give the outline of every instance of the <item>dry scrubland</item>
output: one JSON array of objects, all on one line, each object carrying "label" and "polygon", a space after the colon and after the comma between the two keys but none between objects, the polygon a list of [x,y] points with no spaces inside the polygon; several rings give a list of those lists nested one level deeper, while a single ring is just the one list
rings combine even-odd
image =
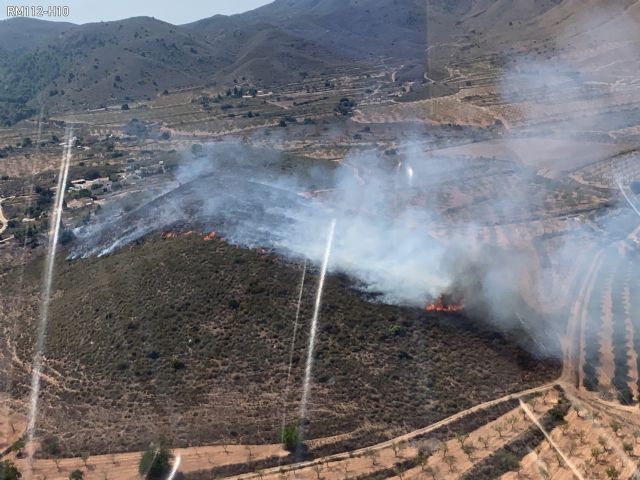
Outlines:
[{"label": "dry scrubland", "polygon": [[[274,442],[282,420],[282,405],[300,265],[285,262],[277,256],[232,247],[221,241],[205,241],[195,235],[168,240],[155,238],[105,258],[68,263],[60,259],[55,281],[43,382],[39,434],[59,448],[43,448],[39,455],[95,453],[141,449],[151,440],[162,438],[174,447],[222,442],[239,443]],[[309,413],[308,438],[350,433],[329,447],[337,451],[354,449],[425,425],[486,400],[549,381],[559,373],[555,363],[537,361],[496,334],[483,331],[462,318],[367,302],[353,289],[349,278],[331,275],[326,286],[314,374],[314,386]],[[33,293],[29,301],[6,306],[2,319],[17,319],[22,328],[5,338],[16,357],[2,363],[15,367],[5,384],[15,397],[27,396],[40,263],[27,265],[24,289]],[[290,420],[296,416],[301,382],[306,334],[317,280],[315,274],[307,276],[301,316],[304,323],[295,350],[288,413]],[[13,297],[18,271],[3,276],[1,289]]]}]

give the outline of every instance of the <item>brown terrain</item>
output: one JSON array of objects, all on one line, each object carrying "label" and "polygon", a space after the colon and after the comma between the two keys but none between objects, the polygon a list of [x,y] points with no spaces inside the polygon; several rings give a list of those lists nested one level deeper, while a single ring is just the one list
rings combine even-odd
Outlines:
[{"label": "brown terrain", "polygon": [[[342,40],[341,18],[351,19],[354,28],[367,24],[364,8],[351,3],[337,14],[324,2],[296,7],[313,16],[282,15],[283,1],[260,13],[271,25],[257,30],[250,15],[232,19],[215,44],[216,17],[170,32],[149,19],[126,22],[122,81],[95,82],[105,66],[72,77],[62,70],[38,87],[49,101],[43,121],[35,114],[0,129],[0,291],[2,411],[0,415],[0,449],[29,479],[66,479],[74,468],[84,471],[87,479],[135,479],[142,449],[160,441],[171,447],[183,478],[289,479],[508,479],[635,478],[639,445],[640,279],[636,271],[638,220],[617,188],[618,180],[627,193],[639,177],[640,90],[637,82],[640,2],[591,0],[457,2],[453,11],[435,1],[428,20],[439,14],[441,20],[429,35],[397,12],[419,13],[421,6],[411,1],[404,11],[383,2],[393,31],[403,31],[405,58],[391,58],[392,33],[367,50],[373,39],[360,35],[343,59],[330,53]],[[471,224],[475,243],[525,255],[533,266],[519,281],[525,288],[522,323],[542,318],[562,333],[562,363],[536,357],[518,345],[510,332],[497,332],[467,315],[380,304],[364,297],[353,278],[330,274],[323,303],[306,440],[311,458],[295,458],[277,442],[284,414],[297,421],[308,330],[318,273],[313,267],[303,291],[301,334],[295,343],[290,388],[287,382],[288,357],[302,263],[269,252],[237,247],[204,231],[157,232],[106,257],[67,261],[64,257],[73,244],[62,245],[57,259],[45,355],[36,442],[23,447],[14,443],[25,437],[36,326],[39,317],[46,234],[67,125],[80,140],[72,150],[70,180],[95,179],[82,194],[67,190],[63,230],[82,224],[121,201],[133,210],[145,192],[163,190],[196,145],[230,139],[278,151],[283,169],[346,165],[363,181],[351,155],[373,150],[391,164],[412,160],[439,174],[433,188],[405,194],[415,208],[434,207],[440,216],[424,232],[444,243]],[[185,52],[164,76],[149,59],[143,84],[125,66],[143,52],[152,56],[165,52],[158,40],[164,36]],[[92,40],[109,64],[121,54],[110,40],[115,22]],[[541,287],[532,280],[554,263],[559,243],[569,252],[570,266],[552,272]],[[197,58],[209,58],[217,70],[215,84],[206,83]],[[286,54],[272,57],[268,72],[257,59],[266,45]],[[337,25],[326,45],[318,44],[324,25]],[[255,95],[227,96],[234,86],[258,90]],[[308,195],[327,196],[332,188],[314,184]],[[72,36],[83,36],[90,27],[63,25]],[[66,81],[70,94],[48,96]],[[13,78],[3,65],[3,82]],[[37,30],[46,43],[51,32]],[[38,106],[34,95],[24,108]],[[233,31],[245,39],[235,45]],[[546,433],[531,420],[530,409]],[[527,203],[511,201],[526,194]]]}]

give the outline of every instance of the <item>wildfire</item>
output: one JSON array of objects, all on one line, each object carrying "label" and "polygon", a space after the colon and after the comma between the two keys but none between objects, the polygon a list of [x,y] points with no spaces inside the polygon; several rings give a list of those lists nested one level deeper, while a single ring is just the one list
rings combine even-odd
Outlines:
[{"label": "wildfire", "polygon": [[429,312],[459,312],[464,310],[464,305],[462,301],[456,302],[452,301],[452,299],[443,294],[438,297],[435,301],[429,304],[424,309]]},{"label": "wildfire", "polygon": [[203,240],[208,241],[209,241],[213,240],[216,236],[216,232],[214,230],[203,237]]}]

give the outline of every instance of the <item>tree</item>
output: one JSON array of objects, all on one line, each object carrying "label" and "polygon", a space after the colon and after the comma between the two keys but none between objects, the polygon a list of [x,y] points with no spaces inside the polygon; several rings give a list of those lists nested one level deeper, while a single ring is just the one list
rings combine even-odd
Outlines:
[{"label": "tree", "polygon": [[569,445],[569,454],[573,457],[577,448],[577,443],[574,441],[576,440],[571,440],[570,444]]},{"label": "tree", "polygon": [[392,445],[391,446],[394,453],[395,458],[398,458],[399,454],[398,445],[396,443],[392,443]]},{"label": "tree", "polygon": [[25,447],[25,443],[24,440],[20,439],[16,441],[10,447],[11,451],[15,452],[17,458],[21,458],[25,455],[23,451]]},{"label": "tree", "polygon": [[69,476],[69,480],[82,480],[84,479],[84,475],[82,471],[77,469],[73,471],[72,471]]},{"label": "tree", "polygon": [[443,458],[447,456],[449,447],[447,442],[443,442],[441,446],[443,455]]},{"label": "tree", "polygon": [[345,116],[350,114],[352,110],[356,105],[356,102],[345,97],[346,98],[341,98],[341,99],[338,105],[335,110]]},{"label": "tree", "polygon": [[377,452],[371,449],[367,449],[364,453],[365,456],[369,458],[373,466],[376,466],[377,462]]},{"label": "tree", "polygon": [[606,471],[607,476],[612,480],[617,480],[619,477],[620,473],[615,467],[611,466]]},{"label": "tree", "polygon": [[457,435],[456,433],[456,438],[458,441],[461,447],[464,447],[465,443],[469,436],[469,434],[459,433]]},{"label": "tree", "polygon": [[61,245],[65,245],[69,243],[75,239],[75,236],[72,230],[68,229],[64,229],[60,234],[59,239],[59,241]]},{"label": "tree", "polygon": [[194,156],[198,157],[202,155],[203,151],[204,150],[202,145],[200,144],[193,144],[191,147],[191,151]]},{"label": "tree", "polygon": [[171,451],[167,448],[159,447],[158,448],[151,446],[142,454],[139,464],[139,473],[148,480],[160,480],[166,478],[171,469],[170,464],[173,458]]},{"label": "tree", "polygon": [[426,472],[425,473],[431,476],[432,480],[436,480],[437,479],[438,471],[436,467],[434,466],[428,466],[424,471]]},{"label": "tree", "polygon": [[422,471],[424,472],[427,465],[428,457],[424,452],[419,452],[416,458],[416,459],[420,465]]},{"label": "tree", "polygon": [[586,435],[584,431],[580,430],[576,434],[581,443],[583,446],[586,442]]},{"label": "tree", "polygon": [[623,442],[623,448],[624,452],[628,455],[631,455],[634,449],[634,445],[628,442]]},{"label": "tree", "polygon": [[539,473],[542,479],[543,478],[545,480],[549,479],[549,473],[547,469],[543,466],[540,466],[539,469]]},{"label": "tree", "polygon": [[475,452],[476,448],[472,443],[462,445],[462,449],[466,456],[468,457],[471,462],[473,454]]},{"label": "tree", "polygon": [[22,476],[22,475],[14,464],[8,460],[0,462],[0,480],[19,480]]},{"label": "tree", "polygon": [[614,433],[617,435],[619,430],[620,430],[621,426],[618,422],[614,421],[613,420],[610,424],[610,426]]},{"label": "tree", "polygon": [[514,431],[515,427],[515,425],[517,422],[517,417],[513,416],[511,416],[506,419],[507,424],[511,427],[511,431]]},{"label": "tree", "polygon": [[451,471],[452,473],[454,469],[453,466],[455,463],[456,462],[455,457],[448,455],[444,457],[444,462],[448,465],[450,473]]},{"label": "tree", "polygon": [[122,104],[121,109],[122,110],[124,111],[129,110],[129,106],[126,102],[125,104]]},{"label": "tree", "polygon": [[598,442],[601,447],[602,447],[604,452],[608,452],[607,441],[605,437],[603,436],[599,436],[598,438]]},{"label": "tree", "polygon": [[520,462],[518,458],[514,454],[510,452],[503,451],[496,453],[496,459],[498,464],[503,470],[512,471],[517,471],[520,467]]},{"label": "tree", "polygon": [[296,425],[290,424],[283,429],[281,436],[281,440],[285,449],[290,452],[293,452],[297,450],[301,443],[301,439],[299,431]]},{"label": "tree", "polygon": [[61,449],[57,437],[53,436],[48,436],[43,439],[41,446],[43,451],[52,456],[57,456],[61,454]]},{"label": "tree", "polygon": [[566,434],[569,427],[569,425],[567,421],[563,419],[559,421],[559,424],[558,424],[563,436]]}]

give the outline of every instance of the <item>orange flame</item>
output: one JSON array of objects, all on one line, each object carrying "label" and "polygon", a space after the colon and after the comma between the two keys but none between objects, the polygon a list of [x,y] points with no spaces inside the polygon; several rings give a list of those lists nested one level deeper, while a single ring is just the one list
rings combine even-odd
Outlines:
[{"label": "orange flame", "polygon": [[445,295],[441,295],[432,303],[428,304],[425,308],[426,311],[431,312],[459,312],[464,310],[464,304],[461,302],[459,303],[451,302]]}]

